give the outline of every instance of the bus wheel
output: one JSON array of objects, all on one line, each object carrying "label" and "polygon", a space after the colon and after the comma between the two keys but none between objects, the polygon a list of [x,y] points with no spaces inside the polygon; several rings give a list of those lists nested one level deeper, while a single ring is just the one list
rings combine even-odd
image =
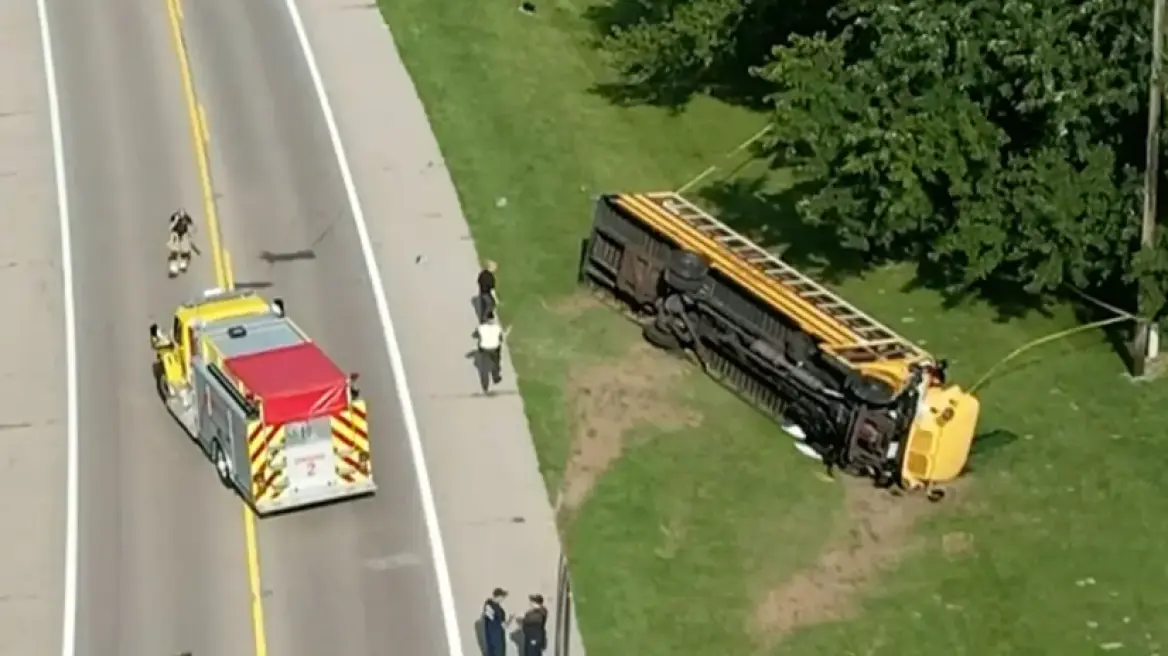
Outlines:
[{"label": "bus wheel", "polygon": [[943,500],[946,495],[946,490],[939,488],[932,488],[927,493],[926,497],[929,502],[937,503]]},{"label": "bus wheel", "polygon": [[661,327],[655,321],[644,324],[643,329],[643,338],[652,345],[667,351],[675,351],[681,348],[680,342],[674,334]]}]

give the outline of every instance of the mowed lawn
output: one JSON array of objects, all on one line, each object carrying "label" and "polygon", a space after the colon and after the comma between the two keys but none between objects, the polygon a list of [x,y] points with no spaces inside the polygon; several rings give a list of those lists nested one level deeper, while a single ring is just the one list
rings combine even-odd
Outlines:
[{"label": "mowed lawn", "polygon": [[[763,118],[704,100],[677,117],[655,109],[614,107],[588,90],[607,75],[591,46],[585,3],[539,2],[536,16],[523,15],[511,2],[380,1],[434,124],[481,252],[499,261],[504,320],[514,325],[513,354],[550,497],[562,499],[582,631],[593,656],[700,654],[868,655],[1168,653],[1168,457],[1168,383],[1130,384],[1110,344],[1098,333],[1081,334],[1025,355],[981,391],[984,419],[973,474],[936,508],[874,494],[861,486],[821,481],[814,463],[798,455],[775,426],[681,364],[638,346],[637,332],[626,321],[578,293],[574,276],[580,240],[587,234],[592,196],[603,191],[671,189],[685,182],[757,130]],[[968,384],[1015,347],[1076,323],[1070,307],[1006,319],[990,305],[972,301],[947,310],[938,294],[912,285],[912,271],[896,268],[831,275],[846,297],[951,361],[953,377]],[[830,247],[781,212],[764,216],[746,185],[697,193],[743,225],[765,219],[777,226],[766,239],[790,244],[793,259],[831,258]]]}]

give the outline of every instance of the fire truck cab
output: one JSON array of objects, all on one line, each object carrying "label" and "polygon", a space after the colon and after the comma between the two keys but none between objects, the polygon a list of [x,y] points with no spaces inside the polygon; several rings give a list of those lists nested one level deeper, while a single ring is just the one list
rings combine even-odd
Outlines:
[{"label": "fire truck cab", "polygon": [[377,489],[372,476],[365,403],[355,386],[356,374],[348,376],[285,314],[282,300],[269,302],[252,292],[213,290],[176,309],[171,333],[164,332],[156,323],[150,326],[151,345],[156,354],[155,373],[158,391],[169,411],[210,459],[224,484],[236,490],[260,515],[372,493]]}]

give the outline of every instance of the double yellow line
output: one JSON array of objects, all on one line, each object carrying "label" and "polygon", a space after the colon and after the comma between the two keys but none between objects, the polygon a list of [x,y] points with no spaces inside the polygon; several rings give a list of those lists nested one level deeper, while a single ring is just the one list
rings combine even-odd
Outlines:
[{"label": "double yellow line", "polygon": [[[177,57],[190,128],[190,133],[201,189],[216,283],[219,288],[230,289],[234,287],[234,278],[229,255],[223,247],[210,171],[207,149],[210,135],[204,109],[198,101],[182,25],[184,17],[180,0],[166,0],[174,49]],[[250,606],[253,629],[255,656],[267,656],[267,647],[257,541],[255,516],[247,505],[243,503],[243,517],[249,589],[251,598]]]}]

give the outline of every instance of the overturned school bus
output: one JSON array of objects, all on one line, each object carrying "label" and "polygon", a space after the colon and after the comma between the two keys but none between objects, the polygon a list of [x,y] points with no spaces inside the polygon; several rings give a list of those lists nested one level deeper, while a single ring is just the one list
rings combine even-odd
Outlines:
[{"label": "overturned school bus", "polygon": [[688,351],[714,377],[784,424],[804,453],[855,475],[870,477],[881,485],[931,489],[960,475],[967,462],[979,414],[979,401],[945,379],[944,364],[674,192],[657,193],[604,195],[596,203],[591,234],[582,252],[580,279],[603,290],[629,306],[642,322],[645,338],[659,348]]}]

